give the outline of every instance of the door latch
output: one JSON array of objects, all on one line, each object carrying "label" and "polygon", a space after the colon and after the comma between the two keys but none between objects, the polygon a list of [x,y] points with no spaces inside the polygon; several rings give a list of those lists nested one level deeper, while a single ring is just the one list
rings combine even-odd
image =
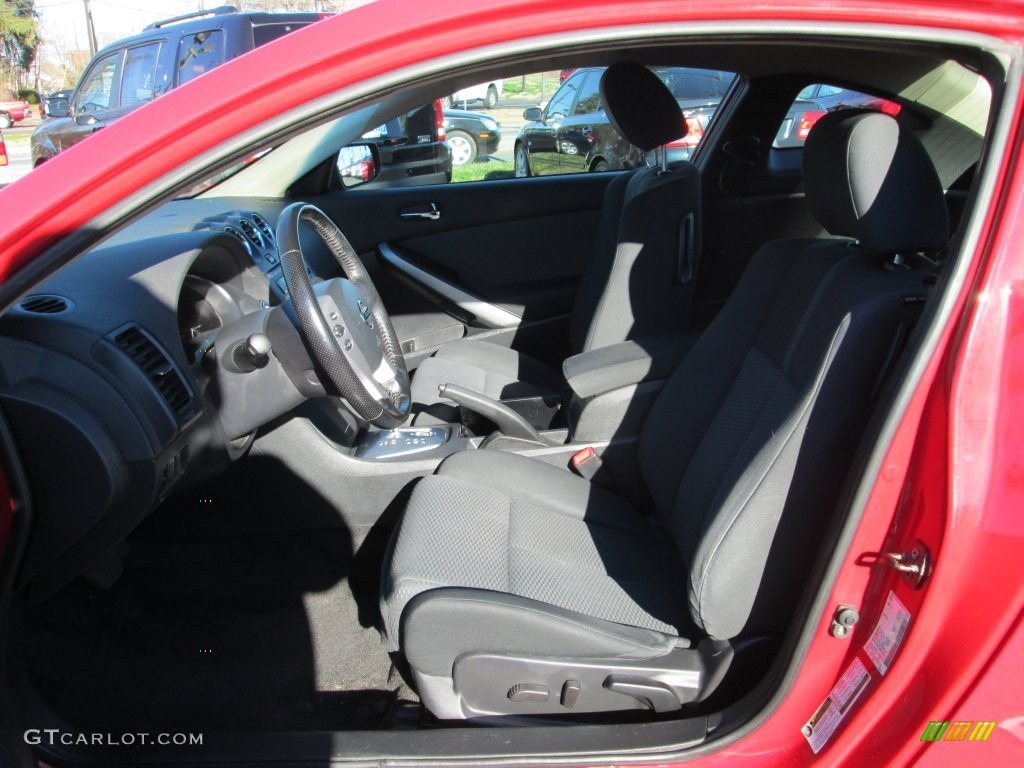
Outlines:
[{"label": "door latch", "polygon": [[910,550],[902,553],[896,552],[886,553],[885,557],[891,566],[901,573],[906,581],[912,585],[914,589],[919,589],[930,574],[932,563],[930,553],[926,546],[918,539]]}]

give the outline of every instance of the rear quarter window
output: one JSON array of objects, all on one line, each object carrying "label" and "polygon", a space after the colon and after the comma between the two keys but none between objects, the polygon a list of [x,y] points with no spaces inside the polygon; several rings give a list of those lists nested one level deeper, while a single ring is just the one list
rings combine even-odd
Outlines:
[{"label": "rear quarter window", "polygon": [[306,23],[274,23],[255,26],[253,29],[254,45],[258,47],[281,37],[291,32],[309,25]]}]

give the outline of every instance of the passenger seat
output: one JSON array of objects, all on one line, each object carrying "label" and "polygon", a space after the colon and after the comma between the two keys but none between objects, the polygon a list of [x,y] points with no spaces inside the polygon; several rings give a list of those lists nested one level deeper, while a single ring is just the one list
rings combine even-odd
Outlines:
[{"label": "passenger seat", "polygon": [[[700,246],[701,198],[699,171],[685,161],[670,168],[645,168],[616,176],[605,193],[594,252],[586,267],[570,320],[570,346],[574,354],[636,338],[682,332],[688,325]],[[450,343],[419,365],[412,382],[413,413],[425,412],[448,421],[450,407],[438,394],[439,385],[455,384],[498,400],[555,394],[566,386],[560,370],[528,355],[494,343],[469,339]],[[602,76],[600,91],[608,116],[619,133],[647,153],[684,135],[686,129],[678,103],[661,80],[646,67],[629,61],[611,65]]]},{"label": "passenger seat", "polygon": [[839,239],[773,240],[756,254],[726,305],[668,380],[642,426],[638,448],[642,480],[651,502],[638,509],[615,491],[532,457],[494,450],[465,450],[452,455],[413,489],[383,565],[381,607],[386,649],[403,653],[424,706],[439,718],[582,713],[634,709],[668,713],[712,695],[734,662],[741,676],[744,665],[764,662],[747,650],[771,647],[789,627],[815,558],[821,555],[868,419],[925,299],[933,265],[914,254],[942,249],[949,238],[943,187],[923,146],[908,128],[882,112],[852,109],[831,113],[818,122],[806,142],[804,179],[809,203],[818,221]]}]

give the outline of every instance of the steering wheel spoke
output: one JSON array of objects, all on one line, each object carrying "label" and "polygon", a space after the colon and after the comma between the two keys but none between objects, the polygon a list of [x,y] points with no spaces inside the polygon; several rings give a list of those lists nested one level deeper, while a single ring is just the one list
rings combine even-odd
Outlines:
[{"label": "steering wheel spoke", "polygon": [[[338,392],[361,418],[383,427],[399,426],[408,418],[410,406],[410,380],[395,332],[378,294],[360,259],[346,238],[322,211],[311,205],[295,202],[280,214],[277,226],[277,236],[283,273],[299,325],[299,330],[314,359]],[[311,286],[299,238],[299,227],[306,224],[320,236],[341,266],[345,277]]]}]

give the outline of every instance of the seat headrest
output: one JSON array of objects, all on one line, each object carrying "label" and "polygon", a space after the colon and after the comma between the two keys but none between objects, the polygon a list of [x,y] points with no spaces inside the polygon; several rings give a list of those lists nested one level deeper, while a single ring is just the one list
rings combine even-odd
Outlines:
[{"label": "seat headrest", "polygon": [[679,105],[665,84],[648,68],[634,62],[620,62],[609,66],[603,74],[600,83],[600,91],[605,110],[613,126],[626,140],[645,151],[649,151],[680,138],[686,134],[686,128]]},{"label": "seat headrest", "polygon": [[934,166],[919,139],[893,117],[873,110],[845,109],[823,116],[809,133],[804,150],[804,184],[808,202],[817,221],[832,234],[856,239],[869,248],[884,253],[927,251],[942,248],[949,239],[949,219],[943,189]]}]

